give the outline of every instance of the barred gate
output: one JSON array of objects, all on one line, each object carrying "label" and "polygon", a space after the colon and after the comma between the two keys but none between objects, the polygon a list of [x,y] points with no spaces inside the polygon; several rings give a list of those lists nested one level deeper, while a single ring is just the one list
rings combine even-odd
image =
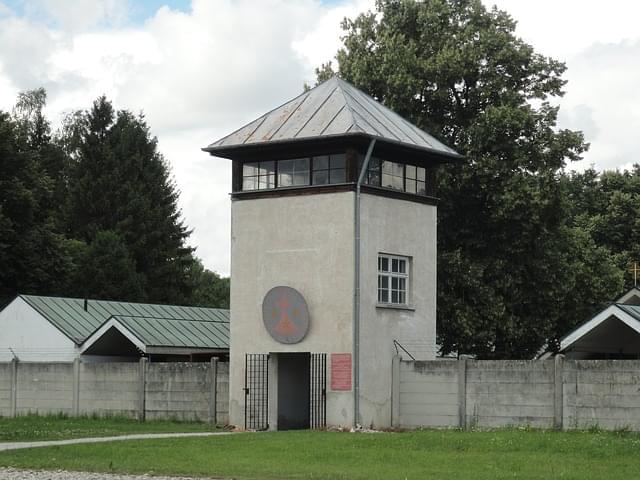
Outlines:
[{"label": "barred gate", "polygon": [[326,427],[326,355],[325,353],[312,353],[310,360],[310,429],[320,429]]},{"label": "barred gate", "polygon": [[244,389],[245,399],[245,429],[252,430],[267,430],[269,426],[268,421],[268,354],[246,354],[245,359],[245,385]]}]

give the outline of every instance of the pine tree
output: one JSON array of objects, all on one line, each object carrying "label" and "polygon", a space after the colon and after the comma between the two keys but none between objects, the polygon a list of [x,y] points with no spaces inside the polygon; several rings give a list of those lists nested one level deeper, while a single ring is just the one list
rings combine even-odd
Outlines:
[{"label": "pine tree", "polygon": [[170,177],[168,165],[157,149],[157,140],[151,137],[149,129],[143,116],[135,116],[126,111],[115,112],[112,105],[104,96],[95,101],[91,110],[74,117],[75,124],[65,130],[73,133],[78,138],[62,140],[65,144],[74,146],[70,154],[75,161],[72,171],[70,192],[69,227],[72,236],[91,245],[101,231],[112,231],[121,238],[139,278],[140,292],[139,300],[178,303],[188,303],[193,286],[189,276],[189,269],[193,261],[191,248],[185,244],[190,233],[183,222],[177,205],[178,192]]}]

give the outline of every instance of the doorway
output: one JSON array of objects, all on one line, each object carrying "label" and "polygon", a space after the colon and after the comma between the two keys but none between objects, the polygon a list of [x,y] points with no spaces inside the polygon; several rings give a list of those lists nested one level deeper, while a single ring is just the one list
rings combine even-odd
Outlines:
[{"label": "doorway", "polygon": [[308,429],[310,425],[310,375],[311,357],[310,353],[279,353],[277,365],[278,375],[277,389],[278,395],[277,405],[278,413],[278,430]]}]

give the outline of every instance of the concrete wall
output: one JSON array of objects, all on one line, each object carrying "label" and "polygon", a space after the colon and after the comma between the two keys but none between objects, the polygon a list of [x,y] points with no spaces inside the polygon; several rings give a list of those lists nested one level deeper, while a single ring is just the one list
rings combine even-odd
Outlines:
[{"label": "concrete wall", "polygon": [[554,415],[554,361],[539,362],[531,361],[468,361],[466,372],[466,422],[468,427],[497,427],[509,425],[526,425],[549,428],[553,427]]},{"label": "concrete wall", "polygon": [[[435,359],[436,352],[436,207],[420,203],[373,195],[363,194],[361,198],[361,268],[360,347],[361,423],[366,426],[390,427],[391,395],[391,371],[389,367],[395,354],[393,340],[397,340],[418,360]],[[381,306],[377,304],[378,256],[381,253],[410,257],[408,302],[411,309],[400,309]]]},{"label": "concrete wall", "polygon": [[138,416],[140,408],[140,366],[138,362],[124,363],[80,363],[79,390],[79,396],[78,409],[80,414],[117,415],[122,415],[134,418]]},{"label": "concrete wall", "polygon": [[625,428],[640,431],[640,361],[623,360],[601,361],[569,361],[558,358],[542,361],[434,361],[418,362],[393,360],[393,425],[405,427],[452,427],[475,428],[521,426],[570,429],[597,426],[608,429]]},{"label": "concrete wall", "polygon": [[[343,192],[232,201],[231,273],[233,280],[231,288],[230,362],[231,366],[230,389],[231,424],[244,426],[244,407],[245,353],[307,352],[316,353],[350,353],[352,348],[353,282],[354,192]],[[264,296],[272,288],[280,285],[293,287],[301,293],[307,302],[311,320],[308,334],[300,343],[291,345],[281,344],[272,339],[264,327],[261,308]],[[351,392],[327,390],[327,424],[348,425],[352,423],[353,401]],[[272,367],[270,371],[269,402],[277,402],[277,369]],[[276,418],[270,418],[269,424],[274,427]],[[278,412],[272,405],[271,412]]]},{"label": "concrete wall", "polygon": [[583,360],[581,361],[565,361],[563,371],[563,401],[564,422],[566,428],[587,428],[593,426],[612,429],[619,428],[629,428],[636,431],[640,431],[640,361],[634,360]]},{"label": "concrete wall", "polygon": [[0,363],[0,417],[11,416],[13,413],[12,408],[14,403],[13,400],[13,363]]},{"label": "concrete wall", "polygon": [[11,416],[32,413],[44,414],[61,413],[72,415],[123,415],[133,418],[194,420],[211,421],[215,414],[217,424],[228,424],[228,363],[147,363],[146,359],[138,363],[83,363],[76,361],[69,363],[38,363],[18,362],[0,363],[0,416]]},{"label": "concrete wall", "polygon": [[0,311],[0,362],[9,362],[16,356],[22,361],[72,362],[78,354],[76,345],[69,338],[56,328],[21,298],[17,298]]},{"label": "concrete wall", "polygon": [[210,364],[206,363],[150,363],[148,367],[146,378],[146,391],[145,410],[147,419],[170,418],[176,418],[182,420],[189,420],[208,421],[211,414],[213,395],[218,397],[215,399],[218,410],[218,422],[227,423],[228,419],[228,364],[218,364],[217,389],[217,395],[212,392],[214,382]]},{"label": "concrete wall", "polygon": [[55,413],[72,413],[72,409],[74,385],[74,368],[72,363],[50,363],[46,364],[34,363],[18,363],[16,388],[16,411],[17,415],[32,413],[50,414]]}]

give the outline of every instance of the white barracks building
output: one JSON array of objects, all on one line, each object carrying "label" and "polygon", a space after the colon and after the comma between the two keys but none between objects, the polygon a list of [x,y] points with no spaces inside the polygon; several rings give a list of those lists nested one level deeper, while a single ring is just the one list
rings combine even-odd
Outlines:
[{"label": "white barracks building", "polygon": [[230,423],[249,429],[286,429],[360,425],[390,427],[392,359],[400,345],[415,359],[433,359],[436,354],[436,202],[433,177],[438,164],[461,158],[456,152],[336,76],[203,149],[212,155],[233,160],[231,254]]}]

